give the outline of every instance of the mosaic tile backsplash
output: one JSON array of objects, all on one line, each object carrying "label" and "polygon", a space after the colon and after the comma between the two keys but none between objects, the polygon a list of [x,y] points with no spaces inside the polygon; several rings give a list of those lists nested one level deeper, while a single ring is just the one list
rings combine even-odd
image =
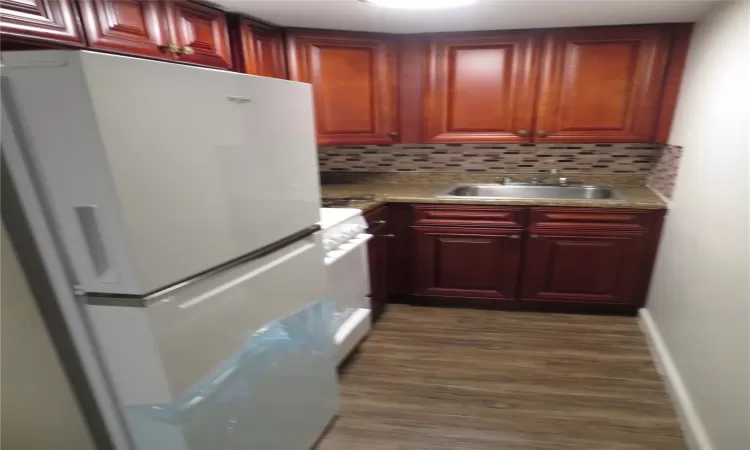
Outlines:
[{"label": "mosaic tile backsplash", "polygon": [[379,145],[324,147],[319,147],[319,163],[321,172],[337,171],[360,172],[482,172],[505,173],[536,173],[555,167],[566,175],[583,174],[641,174],[646,178],[658,160],[662,145],[658,144],[474,144]]},{"label": "mosaic tile backsplash", "polygon": [[682,155],[682,147],[674,145],[665,145],[655,166],[648,179],[647,186],[669,200],[671,200],[678,172],[680,162]]}]

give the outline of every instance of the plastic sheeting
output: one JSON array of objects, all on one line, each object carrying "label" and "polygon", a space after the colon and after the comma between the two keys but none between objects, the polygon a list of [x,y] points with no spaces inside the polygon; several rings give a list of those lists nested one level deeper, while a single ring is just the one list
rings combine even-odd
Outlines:
[{"label": "plastic sheeting", "polygon": [[179,401],[169,404],[125,406],[125,415],[138,450],[306,450],[315,442],[338,409],[338,388],[335,364],[335,347],[332,336],[335,305],[331,302],[319,302],[309,307],[269,323],[249,336],[243,348],[209,374]]}]

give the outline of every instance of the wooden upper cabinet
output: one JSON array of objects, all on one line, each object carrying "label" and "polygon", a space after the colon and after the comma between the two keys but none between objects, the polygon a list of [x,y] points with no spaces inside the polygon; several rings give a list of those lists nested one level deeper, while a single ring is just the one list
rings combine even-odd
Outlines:
[{"label": "wooden upper cabinet", "polygon": [[283,79],[287,77],[283,33],[281,29],[254,22],[242,17],[237,17],[233,22],[233,47],[236,56],[235,69],[244,73]]},{"label": "wooden upper cabinet", "polygon": [[398,142],[395,78],[397,71],[395,44],[392,37],[357,33],[311,32],[296,31],[287,33],[287,45],[290,79],[311,83],[313,88],[318,140],[318,145],[373,144],[389,144]]},{"label": "wooden upper cabinet", "polygon": [[478,142],[487,141],[524,142],[530,140],[534,110],[533,105],[536,86],[536,36],[528,32],[504,33],[461,35],[443,35],[429,39],[424,115],[424,140],[430,142]]},{"label": "wooden upper cabinet", "polygon": [[663,26],[634,26],[630,27],[617,27],[562,29],[549,32],[544,44],[539,95],[537,102],[536,140],[540,142],[649,142],[653,140],[661,100],[662,86],[671,38],[670,29]]},{"label": "wooden upper cabinet", "polygon": [[198,4],[185,1],[170,1],[165,3],[172,43],[183,49],[187,47],[192,50],[192,54],[182,52],[177,56],[177,60],[222,68],[231,68],[232,62],[227,24],[225,12]]},{"label": "wooden upper cabinet", "polygon": [[83,36],[78,15],[72,0],[1,0],[0,5],[0,29],[3,39],[14,39],[36,41],[51,44],[76,45],[80,46],[84,44]]},{"label": "wooden upper cabinet", "polygon": [[85,0],[79,2],[85,31],[89,42],[89,46],[93,48],[130,54],[161,58],[172,59],[174,55],[166,50],[169,41],[164,4],[160,2],[136,0]]}]

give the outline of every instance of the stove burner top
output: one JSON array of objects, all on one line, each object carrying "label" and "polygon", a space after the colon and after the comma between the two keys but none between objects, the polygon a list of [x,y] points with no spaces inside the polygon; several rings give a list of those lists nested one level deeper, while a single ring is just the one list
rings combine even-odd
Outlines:
[{"label": "stove burner top", "polygon": [[322,197],[322,207],[345,207],[349,206],[352,202],[356,202],[369,201],[374,200],[374,195],[360,195],[356,196],[336,197]]}]

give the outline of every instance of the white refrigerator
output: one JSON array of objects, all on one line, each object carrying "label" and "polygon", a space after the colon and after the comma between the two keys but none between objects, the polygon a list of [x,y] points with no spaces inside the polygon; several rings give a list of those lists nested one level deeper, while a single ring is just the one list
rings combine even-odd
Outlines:
[{"label": "white refrigerator", "polygon": [[37,203],[71,280],[71,288],[84,305],[86,324],[114,396],[130,445],[137,450],[306,449],[318,439],[338,410],[338,391],[331,326],[332,311],[325,298],[325,267],[319,231],[319,186],[311,87],[307,84],[210,69],[83,51],[28,51],[3,53],[3,160],[16,184],[22,205]]}]

